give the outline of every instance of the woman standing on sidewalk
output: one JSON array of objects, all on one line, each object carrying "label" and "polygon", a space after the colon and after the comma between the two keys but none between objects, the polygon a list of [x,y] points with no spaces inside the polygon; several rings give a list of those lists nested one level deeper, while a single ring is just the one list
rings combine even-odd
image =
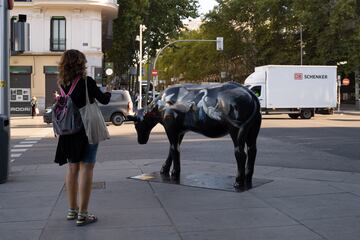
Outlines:
[{"label": "woman standing on sidewalk", "polygon": [[[66,176],[66,187],[67,191],[69,208],[67,216],[68,221],[77,219],[77,225],[80,226],[98,221],[96,216],[88,213],[88,206],[92,187],[93,169],[95,164],[98,144],[89,144],[84,128],[81,131],[70,135],[63,135],[59,136],[55,159],[55,162],[61,165],[68,163],[68,170]],[[79,109],[85,106],[86,102],[85,81],[87,81],[88,92],[91,104],[96,98],[101,104],[106,104],[110,101],[111,95],[108,88],[106,93],[101,92],[96,83],[91,77],[86,77],[86,59],[84,54],[77,50],[67,50],[62,56],[59,66],[59,76],[58,83],[67,95],[71,87],[73,82],[76,78],[81,77],[73,91],[70,95],[73,104]],[[77,198],[79,192],[79,202]]]}]

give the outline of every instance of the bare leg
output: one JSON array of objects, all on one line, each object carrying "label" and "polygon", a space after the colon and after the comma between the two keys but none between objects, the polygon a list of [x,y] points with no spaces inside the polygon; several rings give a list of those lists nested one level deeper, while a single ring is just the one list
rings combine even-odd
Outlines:
[{"label": "bare leg", "polygon": [[85,163],[81,162],[80,164],[79,181],[79,190],[80,196],[79,213],[83,213],[87,212],[88,208],[89,201],[91,193],[92,185],[93,174],[93,170],[95,163]]},{"label": "bare leg", "polygon": [[68,166],[68,170],[66,176],[66,184],[68,200],[69,208],[72,209],[77,209],[78,207],[77,201],[78,185],[79,165],[79,163],[69,163]]}]

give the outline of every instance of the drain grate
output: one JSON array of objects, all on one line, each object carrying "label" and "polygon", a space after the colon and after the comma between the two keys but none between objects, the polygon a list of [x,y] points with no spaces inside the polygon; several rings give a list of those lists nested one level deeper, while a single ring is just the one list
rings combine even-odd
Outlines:
[{"label": "drain grate", "polygon": [[92,189],[104,189],[106,188],[106,184],[105,181],[102,181],[98,182],[93,182],[92,187]]},{"label": "drain grate", "polygon": [[[92,189],[104,189],[106,188],[106,184],[105,181],[102,181],[98,182],[93,182],[92,187]],[[64,191],[66,191],[66,186],[64,183]]]}]

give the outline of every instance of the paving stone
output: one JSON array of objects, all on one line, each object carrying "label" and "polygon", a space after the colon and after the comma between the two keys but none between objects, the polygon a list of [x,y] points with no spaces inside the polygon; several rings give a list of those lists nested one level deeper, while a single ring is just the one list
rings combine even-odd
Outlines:
[{"label": "paving stone", "polygon": [[277,179],[272,182],[268,183],[256,188],[249,190],[252,193],[261,198],[267,198],[287,196],[297,196],[318,194],[335,193],[339,192],[343,192],[343,191],[332,186],[329,183],[320,181],[295,180],[291,179]]},{"label": "paving stone", "polygon": [[324,194],[303,196],[291,197],[272,198],[267,201],[270,205],[298,220],[311,219],[316,219],[329,218],[351,216],[360,216],[360,197],[354,196],[353,194],[345,193],[336,193],[334,194]]},{"label": "paving stone", "polygon": [[40,239],[45,240],[59,240],[78,239],[97,240],[101,239],[112,240],[177,240],[181,240],[175,230],[170,227],[162,227],[140,228],[119,228],[104,228],[101,229],[93,227],[98,223],[94,224],[88,226],[80,227],[75,227],[75,226],[71,229],[65,230],[53,229],[49,229],[45,230]]},{"label": "paving stone", "polygon": [[50,214],[51,210],[51,207],[43,207],[39,208],[22,208],[4,209],[0,209],[0,222],[2,223],[6,222],[19,221],[29,221],[42,220],[46,220]]},{"label": "paving stone", "polygon": [[41,230],[23,230],[19,228],[15,231],[13,229],[11,230],[2,230],[1,233],[0,239],[3,240],[30,240],[39,239],[39,238],[41,234]]},{"label": "paving stone", "polygon": [[42,191],[44,192],[5,192],[1,193],[0,204],[0,209],[26,208],[52,207],[55,203],[56,200],[58,196],[58,193],[52,192],[46,192]]},{"label": "paving stone", "polygon": [[300,225],[295,226],[273,227],[256,228],[240,229],[230,229],[218,231],[188,232],[181,233],[182,239],[185,240],[220,240],[233,240],[237,239],[248,240],[319,240],[323,238],[315,233],[304,227]]},{"label": "paving stone", "polygon": [[[90,208],[93,213],[98,216],[99,220],[97,223],[92,225],[92,228],[102,229],[106,228],[129,227],[136,227],[167,226],[171,226],[171,222],[170,222],[168,217],[162,208],[153,208],[131,209],[117,209],[115,205],[112,209],[106,208],[101,208],[101,206],[92,207],[94,208]],[[60,229],[72,229],[76,224],[72,221],[67,221],[65,218],[66,211],[63,211],[63,215],[57,214],[53,214],[48,221],[47,228]]]},{"label": "paving stone", "polygon": [[246,192],[241,193],[221,191],[217,190],[212,190],[197,188],[192,188],[184,186],[176,189],[177,190],[170,193],[165,190],[171,188],[163,185],[165,184],[158,184],[150,183],[154,186],[155,191],[161,202],[167,209],[172,209],[177,210],[181,209],[183,211],[206,210],[227,209],[250,208],[265,208],[269,206],[263,202],[263,201]]},{"label": "paving stone", "polygon": [[316,220],[310,220],[302,221],[303,224],[317,233],[322,235],[325,239],[330,240],[356,240],[360,239],[360,216],[356,216],[352,217],[339,217],[326,219]]},{"label": "paving stone", "polygon": [[[10,230],[15,231],[22,229],[20,230],[40,230],[44,228],[46,224],[46,220],[41,220],[43,221],[24,221],[6,222],[0,223],[0,232],[2,232],[6,230]],[[0,238],[1,240],[1,236]]]},{"label": "paving stone", "polygon": [[271,208],[252,208],[248,209],[232,209],[216,210],[190,211],[184,211],[181,209],[167,209],[168,212],[172,220],[180,232],[189,231],[206,231],[230,229],[253,228],[283,226],[289,226],[298,224],[295,221],[278,211]]},{"label": "paving stone", "polygon": [[47,192],[51,192],[55,193],[60,191],[64,184],[64,177],[58,178],[58,179],[51,175],[34,175],[30,176],[11,176],[8,181],[4,184],[0,184],[0,193],[7,192],[43,192],[41,191]]},{"label": "paving stone", "polygon": [[357,184],[343,183],[330,183],[330,185],[342,190],[348,192],[352,193],[358,196],[360,196],[360,179],[359,182]]}]

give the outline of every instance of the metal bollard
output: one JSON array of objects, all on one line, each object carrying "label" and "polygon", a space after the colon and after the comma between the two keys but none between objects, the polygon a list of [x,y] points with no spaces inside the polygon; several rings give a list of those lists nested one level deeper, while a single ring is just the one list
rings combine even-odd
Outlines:
[{"label": "metal bollard", "polygon": [[0,114],[0,183],[4,183],[7,181],[9,173],[9,158],[10,146],[9,142],[10,136],[10,126],[9,119],[6,115]]}]

